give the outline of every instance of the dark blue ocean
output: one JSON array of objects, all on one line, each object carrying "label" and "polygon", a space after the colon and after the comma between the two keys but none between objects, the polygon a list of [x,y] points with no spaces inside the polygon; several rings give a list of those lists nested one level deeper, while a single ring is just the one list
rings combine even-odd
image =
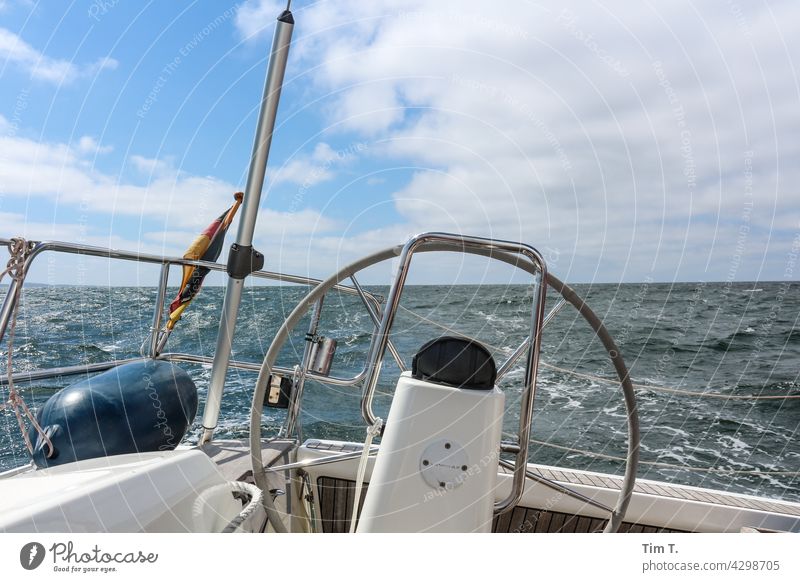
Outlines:
[{"label": "dark blue ocean", "polygon": [[[642,462],[638,476],[800,501],[800,325],[800,283],[777,283],[576,285],[615,336],[636,383],[642,428]],[[531,461],[621,474],[625,446],[624,410],[619,386],[601,379],[614,377],[599,341],[571,308],[564,309],[544,331],[542,360],[532,433]],[[136,356],[151,325],[155,288],[30,287],[24,293],[14,352],[15,372]],[[406,288],[393,338],[406,363],[423,343],[450,330],[482,340],[500,362],[524,339],[529,326],[531,293],[525,286],[418,286]],[[307,290],[299,287],[257,287],[246,290],[233,353],[236,360],[260,362],[279,324]],[[306,387],[302,428],[304,437],[332,437],[362,441],[365,434],[359,411],[360,390],[311,384]],[[320,332],[339,341],[333,374],[349,377],[360,371],[370,337],[371,323],[358,298],[336,294],[327,298]],[[213,355],[222,296],[221,288],[204,288],[169,340],[167,351]],[[256,374],[231,370],[227,380],[219,437],[245,437],[251,397]],[[0,411],[0,470],[28,462],[13,414]],[[507,397],[506,430],[510,434],[516,426],[522,369],[517,367],[500,383]],[[70,377],[19,386],[28,404],[37,408],[55,391],[82,377]],[[399,369],[388,360],[382,373],[375,409],[385,418]],[[280,361],[293,367],[303,350],[304,322]],[[208,366],[181,364],[197,382],[203,406],[210,370]],[[284,418],[283,411],[267,410],[264,417],[265,435],[278,429]],[[198,438],[200,413],[187,441]],[[793,397],[757,400],[755,396]],[[1,346],[5,368],[6,344]]]}]

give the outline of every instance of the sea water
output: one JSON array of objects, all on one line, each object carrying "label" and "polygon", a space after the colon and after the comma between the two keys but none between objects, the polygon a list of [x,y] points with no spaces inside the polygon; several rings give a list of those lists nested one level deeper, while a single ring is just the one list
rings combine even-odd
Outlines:
[{"label": "sea water", "polygon": [[[800,501],[800,325],[800,284],[788,282],[667,284],[649,282],[618,285],[576,285],[576,290],[587,300],[615,337],[636,385],[642,438],[639,477]],[[539,463],[620,474],[626,450],[626,417],[621,392],[603,347],[575,310],[566,307],[543,332],[541,365],[536,396],[530,459]],[[151,326],[155,288],[33,287],[25,290],[16,332],[13,366],[16,372],[138,356]],[[501,364],[525,338],[530,328],[532,289],[516,285],[408,286],[391,336],[407,367],[417,349],[435,336],[461,334],[480,340]],[[245,291],[233,353],[236,360],[260,363],[277,328],[307,290],[301,287],[253,287]],[[363,441],[366,429],[360,415],[360,388],[336,387],[309,382],[304,390],[302,436]],[[362,369],[373,326],[358,297],[333,293],[326,300],[319,332],[339,342],[331,374],[350,378]],[[220,288],[205,288],[187,311],[168,342],[167,351],[213,356],[223,292]],[[232,369],[228,375],[217,437],[244,438],[248,433],[249,409],[256,374]],[[8,469],[29,461],[13,413],[0,411],[0,469]],[[519,364],[499,384],[506,393],[505,434],[511,440],[516,430],[524,368]],[[74,376],[18,385],[21,393],[34,410],[59,389],[84,377]],[[376,412],[385,418],[400,368],[387,356],[375,401]],[[285,347],[278,363],[291,368],[301,360],[308,323],[305,319]],[[208,365],[181,364],[198,384],[202,408],[211,371]],[[285,419],[284,410],[264,409],[264,435],[274,434]],[[186,440],[197,440],[200,414]],[[386,288],[373,287],[372,292],[386,294]],[[0,395],[5,401],[7,389],[0,386]],[[548,305],[556,301],[551,290]]]}]

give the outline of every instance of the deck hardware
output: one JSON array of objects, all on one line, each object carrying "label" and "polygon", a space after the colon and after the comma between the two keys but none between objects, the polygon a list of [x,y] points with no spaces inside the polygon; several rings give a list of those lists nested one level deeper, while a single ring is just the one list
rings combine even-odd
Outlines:
[{"label": "deck hardware", "polygon": [[265,396],[264,405],[274,408],[288,409],[291,396],[294,383],[291,378],[285,377],[274,373],[269,379],[268,390]]},{"label": "deck hardware", "polygon": [[420,462],[420,473],[424,481],[432,488],[438,487],[450,490],[460,486],[467,478],[466,470],[469,460],[466,451],[460,445],[449,440],[438,439],[432,442],[424,449]]},{"label": "deck hardware", "polygon": [[232,278],[237,279],[243,279],[253,273],[262,269],[264,265],[264,255],[250,246],[245,246],[234,243],[231,246],[227,261],[226,270],[227,274]]},{"label": "deck hardware", "polygon": [[307,334],[307,340],[312,343],[309,361],[310,359],[309,370],[315,373],[325,376],[329,375],[333,359],[336,351],[337,343],[334,339],[314,334],[313,339],[309,340]]}]

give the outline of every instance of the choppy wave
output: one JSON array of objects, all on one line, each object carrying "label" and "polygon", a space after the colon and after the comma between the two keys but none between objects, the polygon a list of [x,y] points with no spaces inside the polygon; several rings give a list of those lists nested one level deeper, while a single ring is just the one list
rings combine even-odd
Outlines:
[{"label": "choppy wave", "polygon": [[[576,286],[616,337],[635,380],[653,387],[638,392],[643,437],[640,476],[800,501],[800,479],[779,473],[799,470],[800,452],[797,430],[800,399],[740,400],[695,397],[659,391],[659,386],[726,395],[800,395],[800,331],[794,321],[800,309],[800,285],[779,283],[739,284],[648,284]],[[623,468],[613,457],[625,457],[625,414],[618,386],[590,378],[613,377],[613,370],[595,336],[574,312],[565,308],[545,331],[542,340],[542,361],[560,369],[541,367],[532,437],[567,449],[533,446],[532,461],[617,473]],[[153,288],[66,288],[27,289],[16,339],[15,370],[26,370],[136,356],[151,324]],[[420,345],[441,334],[456,333],[478,338],[502,361],[525,339],[530,313],[531,290],[525,286],[486,286],[480,287],[428,286],[407,288],[392,338],[407,364]],[[303,295],[300,288],[272,287],[246,290],[234,351],[236,359],[260,362],[277,328]],[[360,389],[326,387],[310,383],[305,393],[303,427],[304,435],[361,440],[365,434],[359,411]],[[321,332],[340,340],[333,373],[340,376],[358,373],[369,345],[372,323],[357,297],[339,296],[326,302]],[[213,355],[222,290],[207,287],[192,305],[170,340],[169,350]],[[219,436],[246,436],[254,373],[229,372]],[[21,464],[27,460],[12,416],[0,412],[0,469]],[[515,432],[524,369],[518,365],[503,380],[507,404],[505,433]],[[379,414],[386,415],[399,368],[387,358],[375,403]],[[69,380],[57,379],[20,387],[34,408]],[[293,366],[304,351],[305,320],[285,349],[280,362]],[[210,375],[209,366],[185,365],[199,386],[202,401]],[[284,412],[268,410],[264,419],[265,432],[278,429]],[[188,438],[199,437],[199,417]],[[691,465],[714,470],[694,472]],[[729,471],[762,471],[752,474]]]}]

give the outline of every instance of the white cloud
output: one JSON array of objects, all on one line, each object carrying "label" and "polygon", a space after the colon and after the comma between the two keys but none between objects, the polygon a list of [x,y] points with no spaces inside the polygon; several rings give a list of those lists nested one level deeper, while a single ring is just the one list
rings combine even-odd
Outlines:
[{"label": "white cloud", "polygon": [[[26,281],[37,283],[64,285],[76,284],[107,285],[128,285],[132,284],[153,285],[157,283],[157,267],[141,264],[132,267],[130,263],[61,253],[47,252],[33,262]],[[60,222],[43,220],[44,216],[0,211],[0,231],[3,237],[20,236],[28,240],[45,240],[66,241],[99,247],[123,249],[142,253],[163,254],[179,254],[173,249],[140,240],[129,240],[117,235],[95,228],[85,221]]]},{"label": "white cloud", "polygon": [[[258,248],[274,249],[277,243],[292,241],[295,245],[298,238],[306,239],[309,234],[323,234],[338,230],[340,226],[338,222],[323,216],[315,210],[307,209],[296,212],[284,212],[265,209],[260,211],[254,235]],[[149,231],[142,234],[145,240],[163,244],[175,248],[186,246],[197,236],[199,230],[171,230],[169,231]],[[236,221],[229,230],[229,236],[236,231]],[[217,216],[208,216],[209,223]]]},{"label": "white cloud", "polygon": [[364,143],[355,143],[342,150],[336,150],[324,142],[319,142],[310,155],[296,155],[289,159],[284,165],[269,172],[273,185],[284,183],[290,183],[300,185],[306,188],[332,179],[336,176],[335,170],[354,161],[359,154],[368,148]]},{"label": "white cloud", "polygon": [[163,175],[173,171],[173,167],[171,161],[168,161],[144,157],[139,155],[131,155],[130,160],[137,171],[146,175]]},{"label": "white cloud", "polygon": [[0,11],[5,11],[12,7],[12,5],[17,5],[22,7],[31,8],[34,4],[34,0],[0,0]]},{"label": "white cloud", "polygon": [[[447,228],[472,234],[518,239],[560,250],[561,268],[588,276],[598,267],[606,280],[643,277],[711,279],[727,277],[745,230],[745,256],[736,278],[782,277],[782,269],[764,274],[764,264],[779,265],[799,226],[795,213],[800,187],[797,56],[800,52],[800,18],[793,2],[764,6],[677,2],[655,6],[617,2],[595,5],[577,2],[536,4],[514,2],[488,12],[485,2],[437,2],[387,0],[369,3],[319,2],[298,12],[294,73],[311,75],[333,133],[362,137],[389,166],[415,165],[410,181],[394,193],[393,202],[403,221],[391,233]],[[245,37],[267,25],[277,14],[272,3],[251,1],[242,6],[239,30]],[[366,253],[368,240],[385,241],[385,236],[367,237],[361,230],[356,246]]]},{"label": "white cloud", "polygon": [[247,2],[241,5],[237,11],[235,19],[236,26],[243,38],[250,39],[254,39],[263,36],[268,32],[278,16],[287,5],[283,2],[278,2],[271,0],[259,0],[255,2]]},{"label": "white cloud", "polygon": [[[100,171],[90,163],[91,157],[103,149],[94,138],[85,135],[73,146],[61,143],[38,143],[25,138],[5,136],[0,139],[0,183],[7,202],[14,198],[31,200],[32,214],[0,212],[0,232],[5,236],[22,236],[29,239],[64,240],[105,247],[120,248],[149,253],[181,256],[190,242],[232,202],[236,186],[210,176],[194,176],[174,167],[170,161],[131,155],[128,160],[147,183],[139,184]],[[299,249],[308,240],[337,231],[342,225],[312,209],[302,208],[292,212],[261,209],[255,236],[255,245],[271,257],[278,257],[282,248]],[[141,235],[130,240],[122,237],[115,232],[123,225],[127,233],[138,218]],[[88,271],[83,282],[105,284],[108,273]],[[336,153],[326,144],[319,144],[313,156],[323,161]],[[41,282],[52,275],[39,266],[32,280]],[[231,243],[238,227],[238,216],[227,235]],[[290,264],[293,270],[305,270],[305,261]],[[127,276],[115,276],[116,284],[131,282]],[[69,267],[64,267],[62,275],[69,275]],[[68,261],[59,260],[59,264],[73,265]],[[162,230],[153,230],[153,225],[161,226]]]},{"label": "white cloud", "polygon": [[[326,140],[269,170],[270,182],[310,186],[333,180],[346,163],[348,172],[361,168],[347,152],[342,159],[331,144],[364,142],[374,163],[363,164],[368,176],[378,173],[394,186],[388,197],[375,178],[363,176],[326,198],[327,209],[266,213],[259,221],[258,244],[280,253],[284,268],[324,274],[339,264],[423,230],[444,230],[521,240],[552,251],[557,272],[574,279],[723,278],[741,254],[736,278],[782,277],[786,251],[799,228],[796,211],[800,178],[800,130],[797,56],[800,52],[800,19],[794,3],[751,6],[724,2],[648,4],[507,3],[502,10],[486,10],[486,2],[384,0],[367,3],[319,2],[295,8],[297,24],[289,76],[327,124],[313,134]],[[129,155],[131,179],[98,170],[90,158],[111,148],[88,135],[71,144],[34,142],[16,136],[16,123],[10,114],[0,124],[0,182],[5,197],[37,197],[99,213],[146,219],[147,242],[178,251],[226,205],[237,186],[211,176],[195,176],[176,168],[170,159]],[[81,65],[47,57],[6,29],[0,29],[0,54],[38,79],[64,83],[117,65],[112,59]],[[241,5],[235,20],[241,37],[263,41],[285,3],[251,0]],[[69,224],[55,223],[55,229],[74,235]],[[33,221],[30,229],[43,232],[48,224]],[[333,221],[322,216],[349,216],[348,221]]]},{"label": "white cloud", "polygon": [[5,28],[0,28],[0,56],[7,62],[12,62],[29,72],[32,78],[43,81],[59,84],[72,82],[82,77],[91,77],[105,69],[115,69],[119,63],[113,58],[105,57],[89,64],[79,65],[66,60],[48,57],[30,45],[17,35]]},{"label": "white cloud", "polygon": [[331,171],[331,167],[336,157],[335,153],[328,144],[321,142],[315,148],[312,154],[308,156],[299,155],[292,158],[279,168],[270,171],[270,176],[274,185],[284,182],[310,186],[332,179],[335,174]]},{"label": "white cloud", "polygon": [[93,154],[97,155],[109,153],[113,150],[113,145],[108,145],[102,146],[92,137],[87,135],[80,138],[78,142],[78,148],[81,153],[88,154]]},{"label": "white cloud", "polygon": [[18,236],[32,240],[47,240],[58,238],[74,239],[78,237],[80,233],[80,227],[76,224],[57,224],[50,222],[37,221],[20,213],[6,212],[0,212],[0,231],[3,237]]},{"label": "white cloud", "polygon": [[102,172],[87,161],[86,155],[97,152],[99,147],[93,138],[81,139],[75,147],[61,143],[42,143],[20,137],[0,137],[0,178],[5,196],[50,200],[87,212],[157,219],[172,228],[181,226],[195,228],[209,221],[220,201],[229,202],[236,186],[210,176],[195,176],[171,167],[166,163],[131,155],[131,163],[141,172],[149,172],[150,181],[143,185],[124,181],[115,175]]}]

